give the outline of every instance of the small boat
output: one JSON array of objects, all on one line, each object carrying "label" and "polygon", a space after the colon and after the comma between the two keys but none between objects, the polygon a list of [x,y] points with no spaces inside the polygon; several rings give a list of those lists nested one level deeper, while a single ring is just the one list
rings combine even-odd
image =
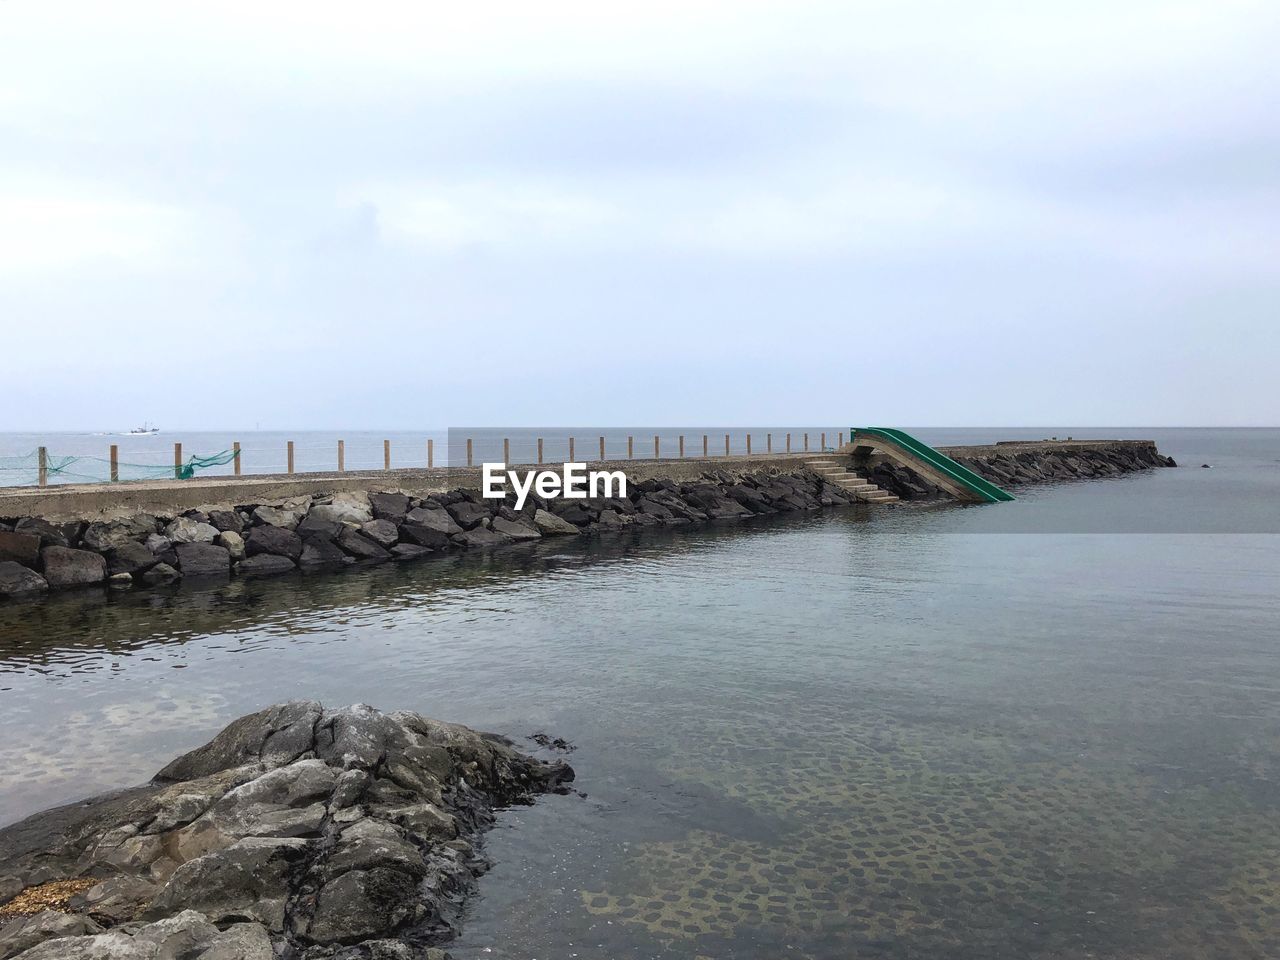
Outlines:
[{"label": "small boat", "polygon": [[154,435],[159,433],[159,428],[145,423],[144,425],[130,430],[128,435]]}]

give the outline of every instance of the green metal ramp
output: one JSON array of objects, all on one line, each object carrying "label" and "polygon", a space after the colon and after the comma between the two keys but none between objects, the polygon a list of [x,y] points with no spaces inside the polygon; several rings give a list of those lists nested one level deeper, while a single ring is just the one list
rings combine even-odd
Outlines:
[{"label": "green metal ramp", "polygon": [[890,452],[901,451],[913,459],[924,463],[980,502],[994,502],[1011,501],[1015,499],[1011,494],[955,461],[903,431],[889,428],[868,428],[850,428],[850,443],[855,446],[859,445],[859,437],[864,441],[864,445],[888,447]]}]

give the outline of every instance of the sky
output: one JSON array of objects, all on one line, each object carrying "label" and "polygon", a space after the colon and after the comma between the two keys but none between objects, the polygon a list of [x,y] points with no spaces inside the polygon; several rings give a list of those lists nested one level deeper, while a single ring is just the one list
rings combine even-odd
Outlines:
[{"label": "sky", "polygon": [[1272,2],[752,2],[542,3],[92,2],[0,0],[0,430],[125,429],[147,418],[169,428],[358,429],[561,424],[1277,425],[1280,416],[1280,6]]}]

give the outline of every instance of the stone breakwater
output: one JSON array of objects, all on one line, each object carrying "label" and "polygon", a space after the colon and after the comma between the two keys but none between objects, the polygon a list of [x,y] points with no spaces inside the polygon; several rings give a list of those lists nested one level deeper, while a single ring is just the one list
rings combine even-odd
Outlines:
[{"label": "stone breakwater", "polygon": [[[274,575],[303,570],[341,569],[391,561],[409,561],[455,551],[535,542],[545,538],[714,521],[735,521],[763,515],[809,511],[855,503],[853,496],[812,471],[800,460],[738,461],[733,469],[700,470],[688,460],[643,464],[645,475],[629,482],[627,497],[548,500],[534,496],[518,511],[512,494],[504,500],[486,499],[476,489],[452,489],[436,492],[346,490],[298,495],[255,502],[210,503],[177,512],[145,512],[109,519],[53,520],[35,516],[0,516],[0,597],[30,597],[61,588],[155,586],[177,581]],[[943,451],[994,482],[1015,488],[1023,483],[1108,477],[1173,464],[1149,443],[1126,441],[1066,444],[1011,444]],[[876,459],[852,468],[903,500],[935,500],[948,495],[909,468]],[[224,483],[223,494],[242,488]],[[132,493],[122,484],[121,498]],[[178,485],[184,494],[195,488]]]},{"label": "stone breakwater", "polygon": [[[1012,489],[1029,484],[1111,478],[1157,468],[1178,466],[1174,459],[1160,454],[1153,443],[1123,443],[1074,447],[1070,445],[1047,449],[1040,444],[996,444],[969,455],[956,450],[943,450],[953,459],[984,478],[1002,487]],[[909,468],[891,461],[878,461],[866,468],[865,474],[871,482],[907,501],[926,501],[950,499],[949,494]]]},{"label": "stone breakwater", "polygon": [[477,844],[499,806],[531,802],[537,794],[564,790],[574,773],[565,763],[536,760],[519,752],[505,739],[405,712],[385,714],[364,705],[329,711],[316,702],[290,702],[238,719],[205,745],[171,762],[147,785],[48,811],[0,831],[0,960],[374,960],[429,960],[446,956],[435,946],[455,936],[462,907],[487,864]]},{"label": "stone breakwater", "polygon": [[628,497],[548,500],[532,496],[518,512],[512,495],[504,500],[483,498],[477,490],[456,490],[423,498],[400,492],[345,492],[327,496],[300,496],[265,504],[211,505],[172,516],[141,514],[118,520],[53,522],[34,517],[0,519],[0,596],[34,595],[52,589],[106,584],[113,587],[162,584],[181,579],[247,577],[417,559],[456,550],[495,547],[592,532],[743,518],[853,503],[851,497],[805,469],[792,472],[777,469],[735,474],[719,471],[688,482],[652,478],[628,485]]}]

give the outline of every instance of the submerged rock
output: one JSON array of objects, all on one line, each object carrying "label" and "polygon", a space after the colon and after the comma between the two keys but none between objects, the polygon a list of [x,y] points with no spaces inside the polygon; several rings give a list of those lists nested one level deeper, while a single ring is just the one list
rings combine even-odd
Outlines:
[{"label": "submerged rock", "polygon": [[87,878],[64,908],[10,921],[0,932],[0,960],[68,958],[186,958],[209,960],[439,955],[425,949],[456,934],[463,900],[486,865],[476,848],[499,805],[527,802],[574,779],[568,765],[530,759],[501,738],[405,712],[386,714],[362,705],[333,710],[307,700],[280,704],[234,721],[209,743],[173,761],[145,786],[58,808],[0,830],[0,890],[28,891],[51,880]]}]

